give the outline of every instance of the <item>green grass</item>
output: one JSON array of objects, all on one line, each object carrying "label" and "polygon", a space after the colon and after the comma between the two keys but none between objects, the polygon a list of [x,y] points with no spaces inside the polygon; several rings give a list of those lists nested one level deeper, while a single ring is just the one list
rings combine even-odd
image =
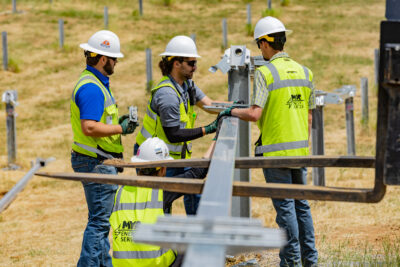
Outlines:
[{"label": "green grass", "polygon": [[63,10],[46,9],[44,10],[39,10],[38,13],[41,14],[48,16],[59,17],[73,18],[82,19],[103,19],[103,12],[97,12],[89,10],[66,9]]}]

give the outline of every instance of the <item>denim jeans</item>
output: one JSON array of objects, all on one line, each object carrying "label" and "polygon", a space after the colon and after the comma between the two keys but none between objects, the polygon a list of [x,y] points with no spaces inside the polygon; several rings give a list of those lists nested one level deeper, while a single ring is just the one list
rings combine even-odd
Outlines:
[{"label": "denim jeans", "polygon": [[[318,253],[315,247],[315,238],[313,224],[310,207],[307,200],[281,199],[272,199],[273,204],[276,211],[277,212],[276,221],[280,228],[282,228],[286,230],[288,242],[280,251],[279,255],[281,260],[280,265],[281,267],[286,266],[311,266],[316,265],[318,260]],[[267,168],[263,170],[265,178],[268,183],[301,184],[306,184],[306,178],[307,172],[306,168],[296,169],[290,169],[286,168],[278,169],[269,169]]]},{"label": "denim jeans", "polygon": [[[186,195],[185,193],[184,198],[184,202],[185,210],[187,215],[196,215],[196,214],[199,204],[201,196],[200,194],[190,194]],[[166,177],[173,177],[177,175],[181,174],[190,169],[191,168],[167,168],[166,175]],[[169,214],[173,213],[172,212],[172,203],[171,206],[164,209],[164,213]],[[136,143],[134,146],[133,155],[136,155],[139,147],[140,146]]]},{"label": "denim jeans", "polygon": [[[101,266],[112,267],[112,261],[110,255],[109,256],[110,245],[108,237],[110,228],[109,219],[113,206],[115,193],[117,189],[117,185],[100,184],[91,182],[82,182],[85,193],[86,200],[88,208],[88,222],[84,232],[80,257],[77,266]],[[116,167],[102,165],[98,159],[78,154],[73,152],[71,155],[71,164],[75,172],[96,173],[113,174],[117,174]]]}]

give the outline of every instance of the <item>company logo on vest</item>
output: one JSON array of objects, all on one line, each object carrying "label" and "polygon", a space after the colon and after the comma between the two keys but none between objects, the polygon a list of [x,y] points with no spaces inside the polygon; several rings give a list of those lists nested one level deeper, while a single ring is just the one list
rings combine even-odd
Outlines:
[{"label": "company logo on vest", "polygon": [[304,99],[301,99],[301,94],[294,94],[296,95],[291,95],[291,96],[287,102],[286,105],[288,105],[289,109],[293,107],[295,109],[303,108],[304,106]]},{"label": "company logo on vest", "polygon": [[116,241],[119,237],[121,242],[133,242],[133,238],[132,236],[134,232],[135,232],[137,227],[140,223],[139,221],[123,221],[114,232],[114,238]]}]

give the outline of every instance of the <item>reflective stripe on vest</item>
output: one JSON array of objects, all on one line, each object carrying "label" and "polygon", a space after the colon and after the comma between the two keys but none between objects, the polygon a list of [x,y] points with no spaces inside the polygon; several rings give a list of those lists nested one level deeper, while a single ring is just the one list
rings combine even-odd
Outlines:
[{"label": "reflective stripe on vest", "polygon": [[117,259],[151,259],[156,258],[161,256],[169,251],[169,249],[165,249],[161,248],[159,250],[145,251],[113,251],[113,257]]},{"label": "reflective stripe on vest", "polygon": [[255,149],[255,154],[260,154],[265,153],[291,149],[306,148],[308,147],[308,140],[304,140],[302,141],[298,141],[283,143],[273,144],[269,145],[257,146]]},{"label": "reflective stripe on vest", "polygon": [[[264,154],[264,156],[297,156],[308,155],[308,108],[309,96],[313,89],[312,81],[312,76],[307,68],[288,58],[278,58],[259,68],[265,79],[268,92],[268,101],[264,109],[258,125],[262,134],[261,142],[261,146],[256,147],[255,151],[256,155]],[[300,104],[293,105],[291,101],[293,99]]]},{"label": "reflective stripe on vest", "polygon": [[118,192],[115,204],[113,208],[113,212],[124,210],[134,210],[155,209],[163,209],[163,201],[158,201],[159,193],[159,189],[154,189],[152,190],[151,199],[150,201],[138,203],[120,203],[121,194],[122,194],[124,186],[122,186]]}]

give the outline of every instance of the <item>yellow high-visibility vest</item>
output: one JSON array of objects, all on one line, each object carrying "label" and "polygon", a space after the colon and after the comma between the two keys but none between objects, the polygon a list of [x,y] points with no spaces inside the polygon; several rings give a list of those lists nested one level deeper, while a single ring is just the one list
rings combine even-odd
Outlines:
[{"label": "yellow high-visibility vest", "polygon": [[114,267],[126,267],[130,266],[145,267],[168,267],[173,263],[176,257],[174,251],[156,246],[145,244],[135,243],[132,236],[136,228],[139,223],[155,223],[158,216],[163,216],[163,191],[159,189],[145,188],[129,186],[121,186],[117,191],[115,198],[113,210],[109,220],[113,231],[113,245],[112,262]]},{"label": "yellow high-visibility vest", "polygon": [[308,155],[309,151],[308,146],[308,120],[309,98],[313,88],[312,82],[313,76],[312,72],[307,68],[287,57],[281,57],[275,59],[258,69],[264,76],[269,94],[261,116],[257,123],[262,135],[261,139],[262,144],[256,148],[256,154],[262,154],[265,156],[301,156]]},{"label": "yellow high-visibility vest", "polygon": [[174,90],[178,97],[180,104],[179,103],[180,113],[180,129],[192,129],[196,118],[196,114],[193,108],[193,104],[189,98],[187,105],[187,111],[186,111],[183,99],[168,76],[164,76],[161,80],[158,85],[151,90],[151,96],[149,101],[147,107],[146,113],[143,120],[143,125],[141,129],[136,138],[136,144],[141,145],[147,138],[157,137],[165,142],[169,150],[170,155],[175,159],[182,159],[182,150],[186,148],[185,157],[186,159],[191,158],[192,149],[192,145],[191,141],[182,142],[174,143],[169,142],[164,131],[160,118],[156,112],[151,109],[151,102],[154,95],[156,91],[162,87],[170,87]]},{"label": "yellow high-visibility vest", "polygon": [[[104,110],[100,122],[107,124],[111,124],[115,125],[118,124],[118,109],[112,95],[102,83],[92,72],[85,70],[82,73],[72,93],[70,102],[71,116],[71,122],[73,133],[73,140],[72,149],[77,152],[83,154],[96,158],[97,158],[97,153],[90,151],[91,148],[96,149],[99,147],[108,152],[119,153],[123,153],[123,148],[121,142],[121,137],[119,133],[108,137],[98,137],[86,136],[83,132],[81,126],[80,111],[75,102],[75,96],[79,89],[84,85],[88,83],[94,83],[100,88],[104,96]],[[81,146],[88,147],[86,149]],[[82,144],[80,146],[76,144]]]}]

